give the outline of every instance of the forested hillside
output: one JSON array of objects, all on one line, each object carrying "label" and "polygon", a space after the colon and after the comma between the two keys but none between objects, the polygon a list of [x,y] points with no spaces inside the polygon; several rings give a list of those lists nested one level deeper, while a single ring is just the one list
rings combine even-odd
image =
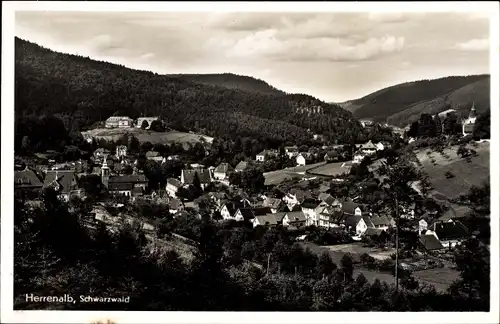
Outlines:
[{"label": "forested hillside", "polygon": [[288,141],[303,143],[312,140],[312,132],[324,134],[340,142],[356,139],[361,135],[361,126],[351,113],[335,105],[328,104],[308,95],[292,94],[265,95],[260,93],[194,83],[181,78],[134,70],[106,62],[100,62],[79,56],[57,53],[26,41],[16,38],[16,89],[15,98],[16,120],[16,140],[30,135],[30,126],[19,119],[53,114],[60,117],[68,130],[78,130],[114,115],[127,115],[134,118],[144,115],[158,115],[164,118],[173,129],[197,131],[213,137],[225,137],[252,136],[258,140],[276,144]]},{"label": "forested hillside", "polygon": [[169,75],[169,76],[185,80],[203,84],[223,87],[231,89],[235,89],[273,95],[282,95],[286,93],[273,87],[264,81],[262,80],[247,76],[233,74],[231,73],[224,73],[222,74],[185,74]]},{"label": "forested hillside", "polygon": [[475,75],[471,76],[455,76],[432,80],[425,80],[405,83],[383,89],[356,100],[349,101],[340,105],[345,109],[353,112],[354,116],[361,119],[365,118],[400,126],[404,126],[418,119],[421,113],[435,114],[448,109],[456,109],[461,116],[468,113],[473,102],[479,114],[490,109],[490,75]]}]

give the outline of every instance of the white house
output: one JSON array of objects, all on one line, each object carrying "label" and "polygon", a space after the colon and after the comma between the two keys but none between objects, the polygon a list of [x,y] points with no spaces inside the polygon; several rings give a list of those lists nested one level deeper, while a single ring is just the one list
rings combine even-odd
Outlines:
[{"label": "white house", "polygon": [[377,147],[373,144],[371,140],[361,146],[360,148],[360,152],[361,151],[367,155],[372,155],[376,153],[377,149]]},{"label": "white house", "polygon": [[141,117],[137,119],[136,128],[141,128],[142,126],[142,124],[145,120],[147,123],[147,127],[144,129],[150,129],[151,124],[155,121],[159,121],[160,120],[159,117]]},{"label": "white house", "polygon": [[300,154],[296,157],[296,161],[297,165],[306,165],[306,161],[305,157],[301,154]]},{"label": "white house", "polygon": [[285,152],[289,158],[290,160],[298,155],[298,147],[296,146],[289,146],[285,147]]},{"label": "white house", "polygon": [[248,221],[252,222],[255,217],[256,217],[253,212],[251,208],[240,208],[233,214],[235,215],[231,218],[237,221]]},{"label": "white house", "polygon": [[318,225],[318,220],[319,222],[318,216],[316,212],[316,208],[321,203],[313,199],[306,199],[301,205],[302,212],[303,212],[306,218],[306,224],[307,226],[312,225]]},{"label": "white house", "polygon": [[428,225],[427,221],[424,220],[426,219],[422,219],[418,222],[419,226],[419,231],[418,229],[419,233],[421,233],[427,231],[428,227]]},{"label": "white house", "polygon": [[233,171],[233,168],[227,163],[220,163],[214,170],[213,175],[214,179],[221,180],[223,180],[227,178],[229,174],[229,172]]},{"label": "white house", "polygon": [[359,164],[365,159],[366,155],[365,153],[357,151],[353,156],[353,160],[352,163],[355,164]]},{"label": "white house", "polygon": [[382,142],[378,142],[380,143],[375,144],[377,152],[378,151],[383,151],[385,148],[384,144]]},{"label": "white house", "polygon": [[133,121],[131,118],[124,116],[110,116],[105,122],[105,127],[108,128],[127,128],[132,126]]},{"label": "white house", "polygon": [[176,194],[179,189],[180,188],[182,187],[182,183],[178,180],[173,178],[168,178],[167,180],[166,191],[170,197],[176,197]]},{"label": "white house", "polygon": [[123,145],[118,145],[116,148],[116,156],[119,158],[128,156],[127,155],[127,146]]},{"label": "white house", "polygon": [[370,220],[368,216],[351,215],[345,219],[345,223],[347,230],[354,231],[358,237],[363,235],[369,227],[373,228],[373,225]]},{"label": "white house", "polygon": [[265,150],[256,155],[256,161],[263,162],[266,160],[267,156],[267,152]]}]

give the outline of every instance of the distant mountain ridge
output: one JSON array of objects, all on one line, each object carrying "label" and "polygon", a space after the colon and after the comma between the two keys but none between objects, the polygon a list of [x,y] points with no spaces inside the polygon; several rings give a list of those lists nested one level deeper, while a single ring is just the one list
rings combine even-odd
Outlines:
[{"label": "distant mountain ridge", "polygon": [[[220,78],[211,76],[168,76],[150,72],[130,69],[120,65],[92,60],[88,57],[59,53],[16,37],[15,44],[15,76],[16,88],[15,97],[16,127],[20,130],[19,136],[30,131],[18,127],[21,118],[34,118],[52,114],[61,116],[66,126],[75,129],[102,121],[113,115],[124,115],[134,118],[142,116],[161,116],[171,127],[181,131],[192,130],[213,137],[251,137],[275,146],[281,143],[306,143],[312,140],[312,133],[325,134],[342,143],[356,139],[362,131],[360,123],[347,111],[336,105],[329,104],[311,96],[302,94],[286,94],[278,91],[275,95],[263,94],[262,90],[275,93],[265,83],[231,75]],[[248,80],[246,84],[259,85],[260,91],[242,91],[240,84],[228,90],[228,79]],[[200,82],[192,82],[193,78]],[[202,82],[212,83],[207,85]]]},{"label": "distant mountain ridge", "polygon": [[167,76],[202,84],[223,87],[230,89],[235,89],[239,90],[255,92],[263,94],[278,95],[282,95],[286,93],[270,85],[266,82],[260,79],[248,76],[234,74],[232,73],[222,73],[220,74],[169,74]]},{"label": "distant mountain ridge", "polygon": [[370,119],[376,122],[386,122],[392,125],[405,126],[418,119],[421,113],[435,114],[448,109],[455,109],[462,116],[468,113],[473,103],[479,113],[490,109],[490,75],[473,75],[469,76],[454,76],[431,80],[424,80],[404,83],[382,89],[359,99],[337,104],[350,112],[358,119]]}]

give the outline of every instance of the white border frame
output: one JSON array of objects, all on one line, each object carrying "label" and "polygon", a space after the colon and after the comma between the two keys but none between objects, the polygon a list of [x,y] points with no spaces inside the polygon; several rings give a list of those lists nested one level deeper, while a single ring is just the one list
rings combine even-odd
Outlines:
[{"label": "white border frame", "polygon": [[491,227],[492,231],[491,244],[491,308],[489,313],[393,313],[389,316],[378,313],[333,313],[303,312],[299,313],[231,312],[142,312],[40,311],[13,311],[13,169],[14,165],[13,150],[14,65],[14,25],[16,11],[161,11],[212,11],[227,12],[244,11],[311,12],[332,11],[355,12],[482,12],[490,15],[490,63],[491,85],[491,114],[492,118],[491,135],[490,174],[493,197],[499,192],[499,176],[497,164],[499,160],[498,132],[499,108],[499,4],[495,2],[378,2],[350,2],[346,3],[328,2],[196,2],[189,3],[173,2],[46,2],[35,1],[17,2],[2,2],[2,126],[2,151],[1,224],[1,258],[1,322],[15,323],[74,323],[104,321],[109,320],[116,323],[232,323],[265,323],[269,322],[290,323],[303,323],[307,322],[326,323],[336,322],[349,323],[361,322],[382,323],[423,323],[428,322],[451,323],[498,323],[499,313],[498,300],[498,262],[499,202],[496,198],[491,200]]}]

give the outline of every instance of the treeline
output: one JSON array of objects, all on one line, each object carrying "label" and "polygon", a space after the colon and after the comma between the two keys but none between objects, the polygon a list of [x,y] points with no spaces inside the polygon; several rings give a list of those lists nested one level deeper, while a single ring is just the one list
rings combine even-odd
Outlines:
[{"label": "treeline", "polygon": [[[168,214],[158,215],[162,224],[159,235],[167,239],[172,232],[180,232],[199,242],[194,257],[190,262],[172,250],[152,250],[145,235],[134,225],[127,225],[112,234],[102,223],[92,230],[87,229],[86,211],[74,207],[70,213],[67,204],[60,202],[53,191],[47,189],[42,196],[43,207],[25,207],[21,201],[15,201],[14,306],[16,310],[33,308],[95,310],[248,311],[487,311],[489,307],[489,278],[488,251],[472,239],[457,251],[456,264],[462,275],[447,293],[438,293],[432,287],[420,285],[407,274],[403,275],[400,289],[377,280],[371,283],[362,275],[355,277],[353,260],[346,255],[339,264],[334,263],[328,254],[316,255],[296,244],[285,230],[278,228],[268,230],[232,223],[216,224],[205,218],[200,220],[190,215],[174,220]],[[130,303],[84,304],[40,304],[26,303],[25,293],[46,294],[49,288],[52,295],[92,295],[105,297],[130,296]]]},{"label": "treeline", "polygon": [[203,84],[223,87],[231,89],[237,89],[265,94],[275,95],[280,94],[284,94],[284,92],[279,90],[262,80],[247,76],[233,74],[231,73],[222,73],[220,74],[173,74],[168,76]]},{"label": "treeline", "polygon": [[[391,116],[411,108],[412,105],[419,103],[428,101],[429,103],[438,98],[442,97],[445,102],[448,98],[446,96],[454,91],[466,86],[482,80],[489,80],[489,75],[473,75],[469,76],[453,76],[432,80],[424,80],[400,84],[380,90],[364,97],[353,101],[352,103],[358,105],[363,105],[353,113],[358,118],[371,118],[375,121],[384,121]],[[470,107],[471,102],[453,102],[453,108],[461,105]],[[490,107],[484,107],[481,105],[477,105],[479,110],[485,110]],[[489,92],[481,94],[489,98]],[[467,100],[468,96],[462,99]]]},{"label": "treeline", "polygon": [[[434,117],[428,114],[421,114],[420,119],[412,123],[407,133],[407,136],[415,138],[430,138],[445,135],[462,135],[462,125],[460,120],[456,113],[450,111],[443,119],[436,114]],[[472,136],[475,140],[486,139],[490,139],[490,112],[488,111],[478,115],[474,126]]]},{"label": "treeline", "polygon": [[[302,141],[313,136],[308,131],[326,135],[339,141],[355,141],[362,132],[361,126],[350,113],[336,105],[328,104],[307,95],[264,95],[260,93],[210,86],[149,72],[132,70],[115,64],[95,61],[85,57],[56,53],[32,43],[16,38],[16,89],[15,100],[16,116],[38,116],[42,114],[58,114],[67,116],[69,126],[77,128],[87,127],[112,115],[125,115],[135,118],[144,115],[154,115],[162,117],[171,128],[193,130],[215,137],[232,136],[251,136],[276,142],[293,141]],[[312,108],[322,107],[321,113],[310,113]],[[297,108],[303,108],[300,112]]]}]

